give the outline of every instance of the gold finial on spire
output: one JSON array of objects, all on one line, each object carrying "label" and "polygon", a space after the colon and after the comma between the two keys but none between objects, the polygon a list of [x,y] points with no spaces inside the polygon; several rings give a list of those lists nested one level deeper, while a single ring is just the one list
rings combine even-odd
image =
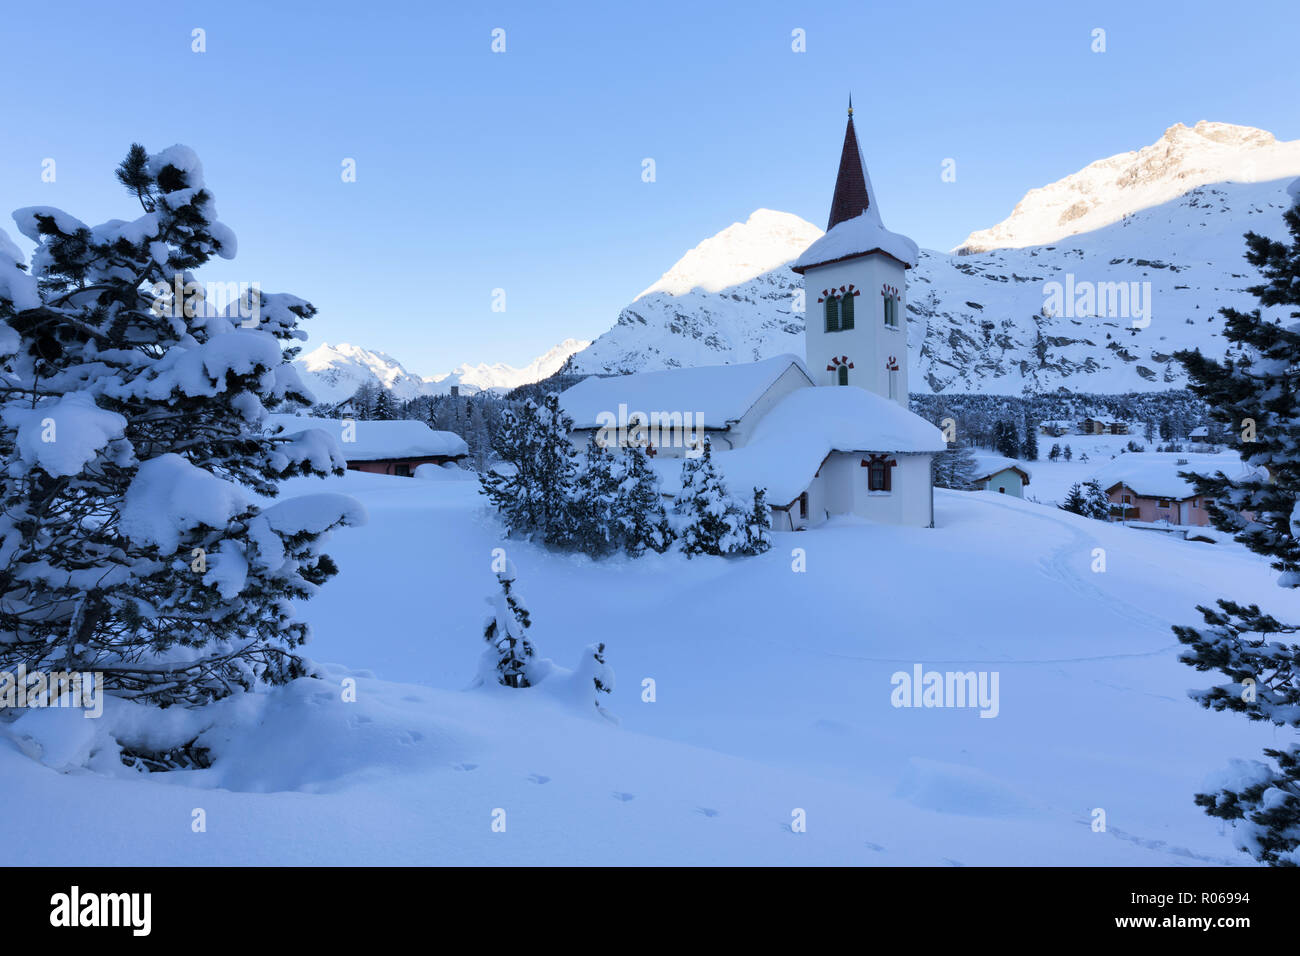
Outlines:
[{"label": "gold finial on spire", "polygon": [[853,112],[851,93],[850,93],[849,97],[848,112],[848,116],[852,118]]}]

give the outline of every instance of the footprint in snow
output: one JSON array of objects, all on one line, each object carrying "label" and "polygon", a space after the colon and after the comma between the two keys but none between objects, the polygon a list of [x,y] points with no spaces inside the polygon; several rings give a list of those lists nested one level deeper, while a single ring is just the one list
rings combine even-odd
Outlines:
[{"label": "footprint in snow", "polygon": [[949,858],[942,858],[945,862],[954,867],[965,867],[965,864],[959,861]]},{"label": "footprint in snow", "polygon": [[634,794],[623,792],[613,792],[612,796],[616,799],[623,802],[631,801],[635,796]]},{"label": "footprint in snow", "polygon": [[528,779],[535,784],[545,784],[549,782],[551,778],[547,776],[533,773],[529,775]]},{"label": "footprint in snow", "polygon": [[460,763],[453,765],[453,769],[461,771],[471,771],[477,769],[478,764],[470,763]]},{"label": "footprint in snow", "polygon": [[881,852],[885,852],[885,848],[879,844],[872,842],[868,841],[864,843],[868,848],[874,851]]},{"label": "footprint in snow", "polygon": [[696,812],[711,818],[718,816],[721,811],[711,808],[703,807],[699,807]]}]

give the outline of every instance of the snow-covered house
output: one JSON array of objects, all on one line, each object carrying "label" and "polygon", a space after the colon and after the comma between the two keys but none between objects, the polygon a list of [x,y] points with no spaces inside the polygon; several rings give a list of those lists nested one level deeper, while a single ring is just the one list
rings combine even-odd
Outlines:
[{"label": "snow-covered house", "polygon": [[1165,455],[1143,453],[1122,455],[1099,470],[1095,477],[1112,504],[1112,513],[1117,520],[1178,525],[1208,526],[1210,522],[1204,499],[1197,495],[1194,485],[1178,475],[1180,471],[1213,472],[1223,466],[1219,463],[1189,463],[1188,459]]},{"label": "snow-covered house", "polygon": [[765,489],[777,530],[797,530],[836,514],[854,514],[881,523],[934,526],[931,458],[947,447],[938,428],[908,410],[906,307],[906,270],[915,266],[919,251],[911,240],[884,228],[856,137],[850,108],[827,230],[791,266],[804,277],[807,303],[806,362],[787,355],[747,364],[675,369],[627,376],[587,379],[561,394],[561,405],[575,423],[574,442],[585,445],[592,435],[606,445],[648,447],[665,495],[679,490],[681,457],[698,454],[698,442],[709,439],[713,462],[733,498],[747,500],[753,488]]},{"label": "snow-covered house", "polygon": [[361,421],[345,418],[337,420],[278,414],[269,415],[268,428],[282,427],[287,435],[314,429],[326,431],[336,439],[347,460],[347,469],[389,475],[411,477],[419,465],[458,462],[468,454],[468,448],[464,439],[452,432],[434,430],[422,422],[413,420],[381,421]]},{"label": "snow-covered house", "polygon": [[978,490],[989,490],[1024,498],[1024,488],[1030,484],[1031,472],[1015,459],[989,455],[975,455],[976,469],[973,479]]}]

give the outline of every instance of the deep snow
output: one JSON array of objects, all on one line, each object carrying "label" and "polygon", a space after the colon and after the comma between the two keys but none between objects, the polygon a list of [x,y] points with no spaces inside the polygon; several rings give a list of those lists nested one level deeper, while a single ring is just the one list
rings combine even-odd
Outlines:
[{"label": "deep snow", "polygon": [[[156,720],[112,704],[100,722],[67,710],[30,711],[0,734],[0,791],[8,817],[25,821],[0,843],[0,864],[732,864],[1247,864],[1221,826],[1192,804],[1192,794],[1234,757],[1252,758],[1290,735],[1196,707],[1184,693],[1209,681],[1178,662],[1169,623],[1196,621],[1195,604],[1222,595],[1260,601],[1284,619],[1300,619],[1300,598],[1277,588],[1264,562],[1237,546],[1189,543],[1072,516],[1042,505],[987,493],[937,492],[938,529],[894,528],[839,518],[814,531],[775,534],[773,551],[752,559],[684,559],[674,554],[597,562],[502,540],[472,481],[430,481],[353,473],[327,481],[294,480],[289,493],[347,492],[365,504],[370,523],[336,533],[329,549],[343,570],[305,610],[315,629],[311,657],[330,662],[325,678]],[[494,548],[503,546],[517,567],[539,653],[568,668],[598,640],[619,678],[608,705],[622,724],[602,720],[562,672],[532,690],[469,689],[479,659]],[[982,720],[975,709],[893,708],[891,675],[920,663],[927,669],[998,671],[999,716]],[[201,729],[217,760],[209,770],[139,776],[117,763],[106,735],[139,736],[143,726],[186,739]],[[791,830],[794,810],[806,811],[807,833]],[[1094,808],[1106,810],[1106,832],[1091,829]],[[347,677],[356,679],[357,702],[341,700]],[[195,807],[206,813],[206,832],[191,831]],[[795,548],[805,551],[807,572],[791,570]],[[656,702],[641,700],[646,678],[655,681]],[[1106,572],[1093,572],[1097,547],[1105,549]],[[491,828],[496,810],[505,810],[506,832]]]}]

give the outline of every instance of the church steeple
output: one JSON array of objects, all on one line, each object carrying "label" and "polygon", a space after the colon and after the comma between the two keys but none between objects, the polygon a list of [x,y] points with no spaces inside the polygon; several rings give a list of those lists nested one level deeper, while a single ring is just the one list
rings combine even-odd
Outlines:
[{"label": "church steeple", "polygon": [[871,201],[853,121],[853,110],[850,95],[846,130],[828,224],[826,228],[828,232],[839,223],[859,216],[870,207]]}]

